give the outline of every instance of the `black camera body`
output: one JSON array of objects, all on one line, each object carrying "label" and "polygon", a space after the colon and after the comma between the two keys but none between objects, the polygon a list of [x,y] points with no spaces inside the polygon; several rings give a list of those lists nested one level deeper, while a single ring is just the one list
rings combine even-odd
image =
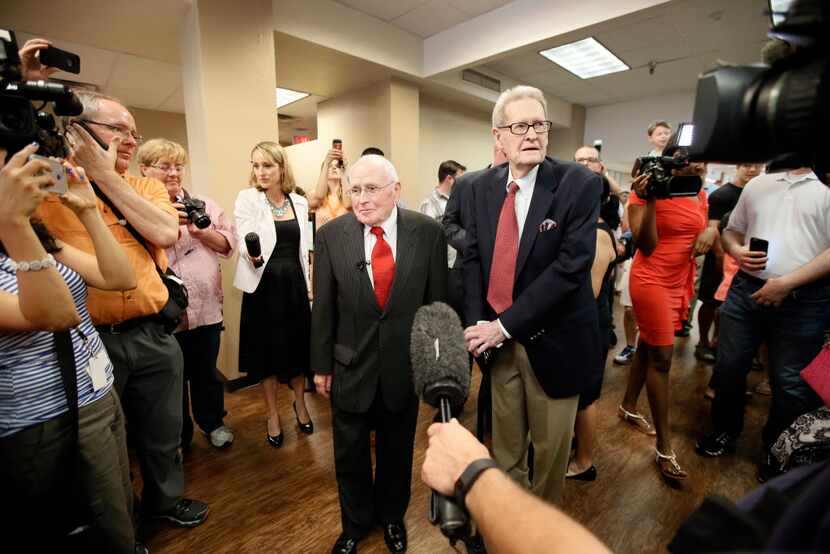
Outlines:
[{"label": "black camera body", "polygon": [[189,221],[199,229],[204,229],[210,226],[211,220],[205,209],[205,201],[188,196],[182,200]]},{"label": "black camera body", "polygon": [[677,197],[696,196],[702,188],[702,180],[696,176],[672,176],[672,170],[682,169],[688,166],[690,162],[688,157],[684,156],[673,157],[669,156],[646,156],[637,158],[637,166],[641,175],[650,175],[650,180],[647,186],[645,199],[668,199]]},{"label": "black camera body", "polygon": [[698,81],[694,112],[694,137],[690,149],[691,159],[729,163],[769,163],[768,171],[812,167],[821,181],[827,182],[830,162],[827,128],[830,123],[830,14],[830,3],[823,0],[794,0],[786,14],[771,12],[774,17],[783,16],[783,21],[773,25],[768,35],[779,41],[769,43],[763,51],[768,65],[723,66],[705,73]]},{"label": "black camera body", "polygon": [[[45,156],[66,157],[67,151],[63,136],[58,132],[54,115],[64,116],[81,115],[83,107],[80,101],[70,88],[62,84],[43,80],[33,81],[21,81],[21,65],[16,38],[13,31],[0,29],[0,148],[6,149],[11,155],[32,142],[37,142],[40,146],[38,153]],[[53,105],[53,114],[42,111],[50,101]],[[37,111],[32,105],[32,101],[44,102]]]}]

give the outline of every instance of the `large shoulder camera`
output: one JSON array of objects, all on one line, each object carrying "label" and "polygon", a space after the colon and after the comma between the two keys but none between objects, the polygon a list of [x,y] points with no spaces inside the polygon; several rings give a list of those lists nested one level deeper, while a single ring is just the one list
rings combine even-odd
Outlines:
[{"label": "large shoulder camera", "polygon": [[[64,139],[57,129],[55,116],[68,116],[81,115],[83,108],[81,102],[69,87],[59,83],[41,80],[35,81],[22,81],[21,65],[15,33],[10,30],[0,29],[0,147],[6,149],[10,155],[18,151],[30,143],[37,142],[40,146],[38,153],[45,156],[66,157],[67,151]],[[42,110],[51,102],[53,114]],[[41,105],[35,110],[31,101],[42,101]]]},{"label": "large shoulder camera", "polygon": [[775,11],[773,7],[787,3],[771,0],[770,9],[773,24],[768,36],[778,40],[765,47],[764,57],[768,65],[723,66],[705,73],[698,81],[694,112],[695,133],[690,152],[692,159],[730,163],[769,163],[768,171],[812,167],[819,178],[827,184],[830,170],[830,145],[827,133],[830,116],[830,4],[825,0],[794,0],[786,12]]},{"label": "large shoulder camera", "polygon": [[696,176],[676,176],[671,174],[673,170],[682,169],[688,166],[690,162],[688,156],[645,156],[637,159],[637,166],[641,175],[649,175],[650,179],[646,191],[646,199],[668,199],[676,197],[696,196],[702,188],[702,180]]}]

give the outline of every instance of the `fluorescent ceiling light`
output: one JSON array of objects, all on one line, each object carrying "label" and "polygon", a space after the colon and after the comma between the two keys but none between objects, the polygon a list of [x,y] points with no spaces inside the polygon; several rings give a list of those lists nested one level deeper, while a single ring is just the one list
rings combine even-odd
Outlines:
[{"label": "fluorescent ceiling light", "polygon": [[770,0],[770,11],[773,25],[777,26],[784,21],[786,14],[791,7],[793,0]]},{"label": "fluorescent ceiling light", "polygon": [[276,88],[276,99],[277,109],[278,109],[309,96],[309,93],[280,88]]},{"label": "fluorescent ceiling light", "polygon": [[539,52],[541,55],[582,79],[586,79],[623,71],[631,68],[595,39],[590,37],[582,40]]}]

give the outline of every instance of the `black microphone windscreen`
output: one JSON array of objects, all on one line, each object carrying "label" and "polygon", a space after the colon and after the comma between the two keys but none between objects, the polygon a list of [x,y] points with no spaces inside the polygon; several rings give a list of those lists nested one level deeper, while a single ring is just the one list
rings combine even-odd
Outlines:
[{"label": "black microphone windscreen", "polygon": [[261,249],[259,236],[256,233],[252,232],[245,235],[245,241],[248,253],[251,258],[257,258],[261,256]]},{"label": "black microphone windscreen", "polygon": [[469,363],[461,323],[455,311],[445,303],[437,302],[418,308],[413,323],[410,340],[410,359],[413,371],[413,378],[416,394],[432,405],[438,400],[431,397],[430,391],[438,384],[444,386],[449,385],[450,392],[454,404],[464,402],[470,383]]}]

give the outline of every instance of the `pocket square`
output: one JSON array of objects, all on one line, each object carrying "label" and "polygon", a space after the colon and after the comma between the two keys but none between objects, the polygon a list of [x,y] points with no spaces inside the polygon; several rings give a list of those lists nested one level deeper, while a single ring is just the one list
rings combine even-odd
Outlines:
[{"label": "pocket square", "polygon": [[549,219],[545,219],[539,226],[539,231],[540,233],[548,231],[552,229],[558,228],[558,225],[556,221]]}]

